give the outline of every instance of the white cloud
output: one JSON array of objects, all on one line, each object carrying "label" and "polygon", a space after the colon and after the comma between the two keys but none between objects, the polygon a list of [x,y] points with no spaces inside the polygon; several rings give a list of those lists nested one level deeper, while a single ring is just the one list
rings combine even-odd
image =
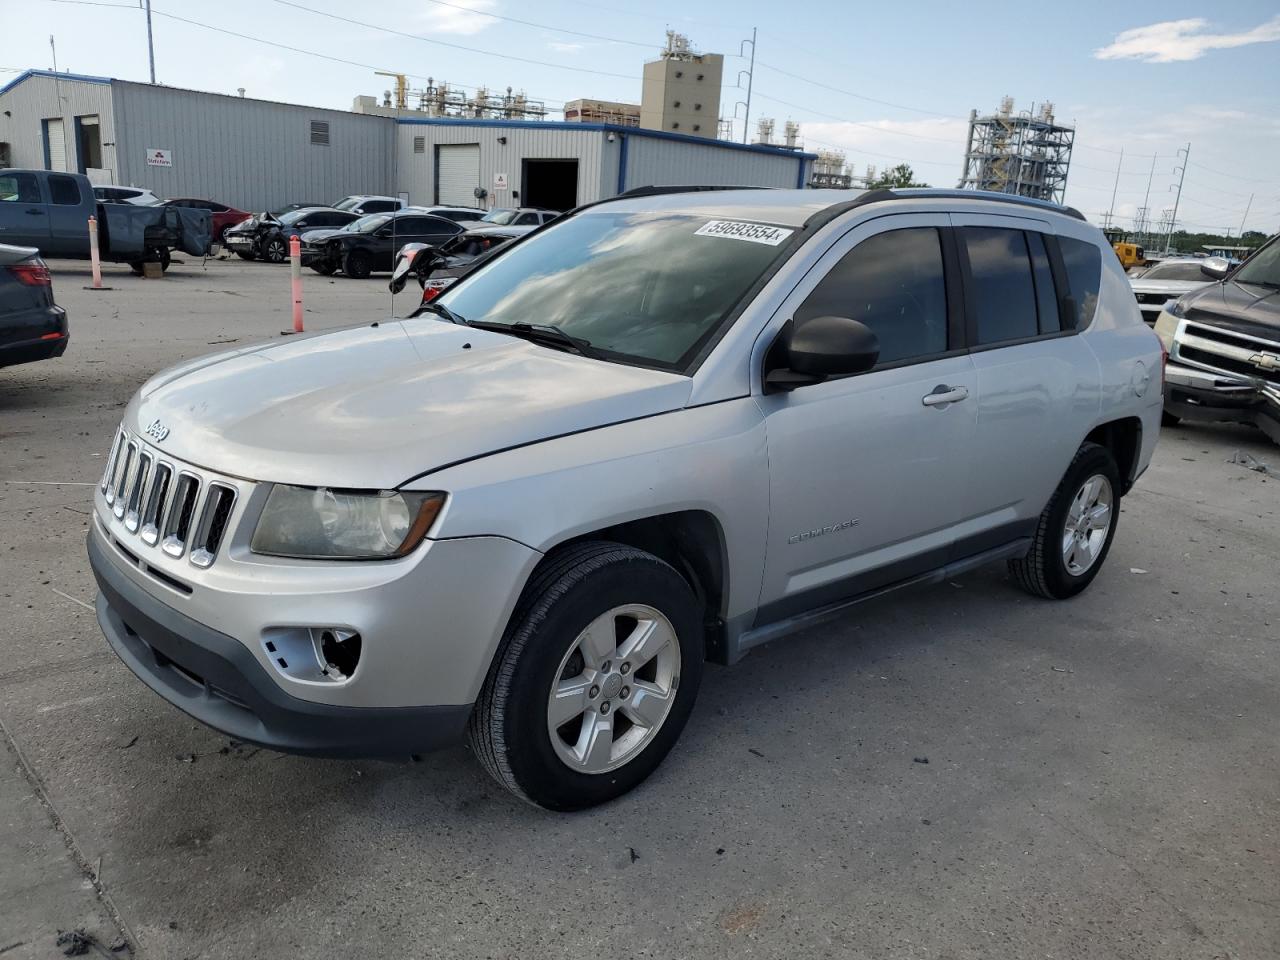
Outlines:
[{"label": "white cloud", "polygon": [[462,35],[476,34],[498,22],[493,17],[485,16],[486,12],[492,12],[497,5],[496,0],[449,0],[448,6],[442,3],[428,3],[418,16],[426,23],[426,31],[430,33]]},{"label": "white cloud", "polygon": [[1117,35],[1112,43],[1095,51],[1094,58],[1106,60],[1132,59],[1150,63],[1163,63],[1196,60],[1210,50],[1231,48],[1280,40],[1280,14],[1255,28],[1237,33],[1213,33],[1206,30],[1210,23],[1202,17],[1162,22],[1124,31]]},{"label": "white cloud", "polygon": [[564,53],[570,53],[579,51],[584,49],[584,44],[580,43],[556,41],[548,41],[547,46],[554,51]]}]

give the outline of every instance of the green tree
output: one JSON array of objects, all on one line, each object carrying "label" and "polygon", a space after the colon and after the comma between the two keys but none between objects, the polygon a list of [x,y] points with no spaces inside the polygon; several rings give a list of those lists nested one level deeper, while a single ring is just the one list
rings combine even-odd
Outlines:
[{"label": "green tree", "polygon": [[929,184],[915,181],[914,173],[910,165],[905,162],[890,169],[886,170],[875,180],[868,184],[868,189],[887,188],[928,187]]}]

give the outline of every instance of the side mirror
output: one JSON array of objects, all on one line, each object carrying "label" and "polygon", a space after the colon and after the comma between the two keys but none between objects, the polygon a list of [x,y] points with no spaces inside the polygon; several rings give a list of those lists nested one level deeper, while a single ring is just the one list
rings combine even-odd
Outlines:
[{"label": "side mirror", "polygon": [[864,372],[874,366],[879,356],[878,338],[872,330],[860,321],[838,316],[821,316],[798,323],[789,321],[769,351],[764,380],[766,392],[788,391],[804,385],[820,382],[832,376],[845,376]]},{"label": "side mirror", "polygon": [[1221,257],[1212,257],[1205,260],[1201,265],[1201,272],[1205,275],[1219,281],[1225,279],[1231,270],[1230,262],[1226,259]]}]

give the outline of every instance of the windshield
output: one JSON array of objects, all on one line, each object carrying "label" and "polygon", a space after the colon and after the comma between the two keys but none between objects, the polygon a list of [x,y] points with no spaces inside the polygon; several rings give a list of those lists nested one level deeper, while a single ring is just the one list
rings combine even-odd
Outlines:
[{"label": "windshield", "polygon": [[350,209],[358,204],[361,198],[352,196],[354,197],[347,197],[334,204],[334,208],[340,210],[346,210]]},{"label": "windshield", "polygon": [[519,211],[514,209],[496,208],[481,218],[482,222],[498,225],[508,225],[515,219]]},{"label": "windshield", "polygon": [[357,218],[339,229],[343,232],[371,233],[391,219],[387,214],[370,214]]},{"label": "windshield", "polygon": [[305,208],[286,211],[276,215],[279,222],[284,225],[290,225],[305,217],[310,211]]},{"label": "windshield", "polygon": [[1273,238],[1271,242],[1252,257],[1231,278],[1239,283],[1249,283],[1280,288],[1280,238]]},{"label": "windshield", "polygon": [[785,250],[784,241],[794,233],[793,229],[664,212],[622,213],[598,212],[571,217],[508,250],[440,298],[447,307],[471,322],[548,324],[589,342],[594,352],[626,362],[683,372],[756,281]]},{"label": "windshield", "polygon": [[1201,263],[1197,261],[1166,261],[1154,265],[1140,276],[1144,280],[1195,281],[1209,282],[1210,278],[1204,275],[1201,270]]}]

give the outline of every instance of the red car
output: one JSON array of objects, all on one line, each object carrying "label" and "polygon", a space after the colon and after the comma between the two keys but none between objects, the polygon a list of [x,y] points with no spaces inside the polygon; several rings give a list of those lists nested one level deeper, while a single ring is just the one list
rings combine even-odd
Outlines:
[{"label": "red car", "polygon": [[177,198],[164,201],[165,206],[175,206],[206,210],[210,212],[212,217],[212,234],[215,242],[222,243],[224,229],[250,218],[253,214],[212,200],[196,198]]}]

